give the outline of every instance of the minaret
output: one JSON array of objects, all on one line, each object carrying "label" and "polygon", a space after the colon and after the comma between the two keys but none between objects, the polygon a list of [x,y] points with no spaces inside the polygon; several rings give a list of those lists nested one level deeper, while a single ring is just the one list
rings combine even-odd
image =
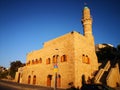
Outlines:
[{"label": "minaret", "polygon": [[83,10],[83,16],[82,14],[83,18],[82,16],[82,21],[84,32],[84,36],[90,38],[92,35],[92,19],[90,13],[90,9],[89,8],[85,6]]},{"label": "minaret", "polygon": [[94,48],[94,38],[92,34],[92,18],[90,14],[90,9],[89,8],[85,6],[83,10],[83,11],[82,15],[83,13],[82,17],[82,21],[84,33],[84,35],[87,39],[90,45],[92,45]]},{"label": "minaret", "polygon": [[82,25],[83,23],[84,36],[87,40],[89,44],[89,46],[93,47],[92,48],[91,52],[92,52],[91,58],[92,56],[92,60],[91,63],[92,61],[91,65],[92,69],[90,70],[94,71],[98,70],[98,64],[97,57],[95,51],[94,37],[92,34],[92,18],[90,14],[90,9],[89,8],[85,6],[83,10]]}]

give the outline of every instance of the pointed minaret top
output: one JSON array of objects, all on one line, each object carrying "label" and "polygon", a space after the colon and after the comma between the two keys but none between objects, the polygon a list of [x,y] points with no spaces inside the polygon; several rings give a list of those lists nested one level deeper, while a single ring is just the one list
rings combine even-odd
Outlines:
[{"label": "pointed minaret top", "polygon": [[86,5],[83,10],[83,19],[90,18],[91,18],[90,11],[90,10]]},{"label": "pointed minaret top", "polygon": [[85,9],[89,9],[86,5],[84,8]]}]

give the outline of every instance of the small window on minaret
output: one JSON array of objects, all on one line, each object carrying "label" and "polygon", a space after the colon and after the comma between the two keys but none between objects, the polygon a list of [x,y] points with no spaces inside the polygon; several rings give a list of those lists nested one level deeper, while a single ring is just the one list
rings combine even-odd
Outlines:
[{"label": "small window on minaret", "polygon": [[89,62],[89,58],[86,54],[86,64],[87,64],[91,63]]}]

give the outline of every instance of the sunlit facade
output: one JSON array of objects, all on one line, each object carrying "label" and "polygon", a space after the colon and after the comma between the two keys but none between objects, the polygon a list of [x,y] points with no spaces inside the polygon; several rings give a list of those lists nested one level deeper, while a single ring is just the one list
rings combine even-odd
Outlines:
[{"label": "sunlit facade", "polygon": [[75,31],[70,32],[62,36],[56,38],[47,42],[45,42],[42,49],[33,51],[27,54],[26,62],[26,66],[19,68],[17,73],[16,74],[16,79],[15,77],[16,82],[27,84],[39,85],[41,86],[54,87],[55,83],[55,73],[57,73],[56,82],[57,80],[57,87],[60,88],[68,88],[71,82],[75,87],[81,87],[83,82],[83,78],[86,83],[91,79],[94,78],[96,71],[98,71],[98,62],[97,57],[95,51],[94,38],[92,34],[92,19],[90,14],[90,10],[88,7],[84,7],[82,15],[82,21],[84,35],[82,35],[79,33]]}]

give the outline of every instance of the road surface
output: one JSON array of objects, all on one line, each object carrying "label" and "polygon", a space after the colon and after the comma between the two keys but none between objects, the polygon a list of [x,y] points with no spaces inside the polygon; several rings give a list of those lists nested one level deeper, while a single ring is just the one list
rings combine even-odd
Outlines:
[{"label": "road surface", "polygon": [[[32,85],[22,84],[17,83],[9,81],[0,80],[0,90],[55,90],[53,88],[45,87]],[[65,90],[63,89],[56,89],[59,90]]]},{"label": "road surface", "polygon": [[0,84],[0,90],[19,90],[21,89],[13,88],[14,87],[5,86]]}]

